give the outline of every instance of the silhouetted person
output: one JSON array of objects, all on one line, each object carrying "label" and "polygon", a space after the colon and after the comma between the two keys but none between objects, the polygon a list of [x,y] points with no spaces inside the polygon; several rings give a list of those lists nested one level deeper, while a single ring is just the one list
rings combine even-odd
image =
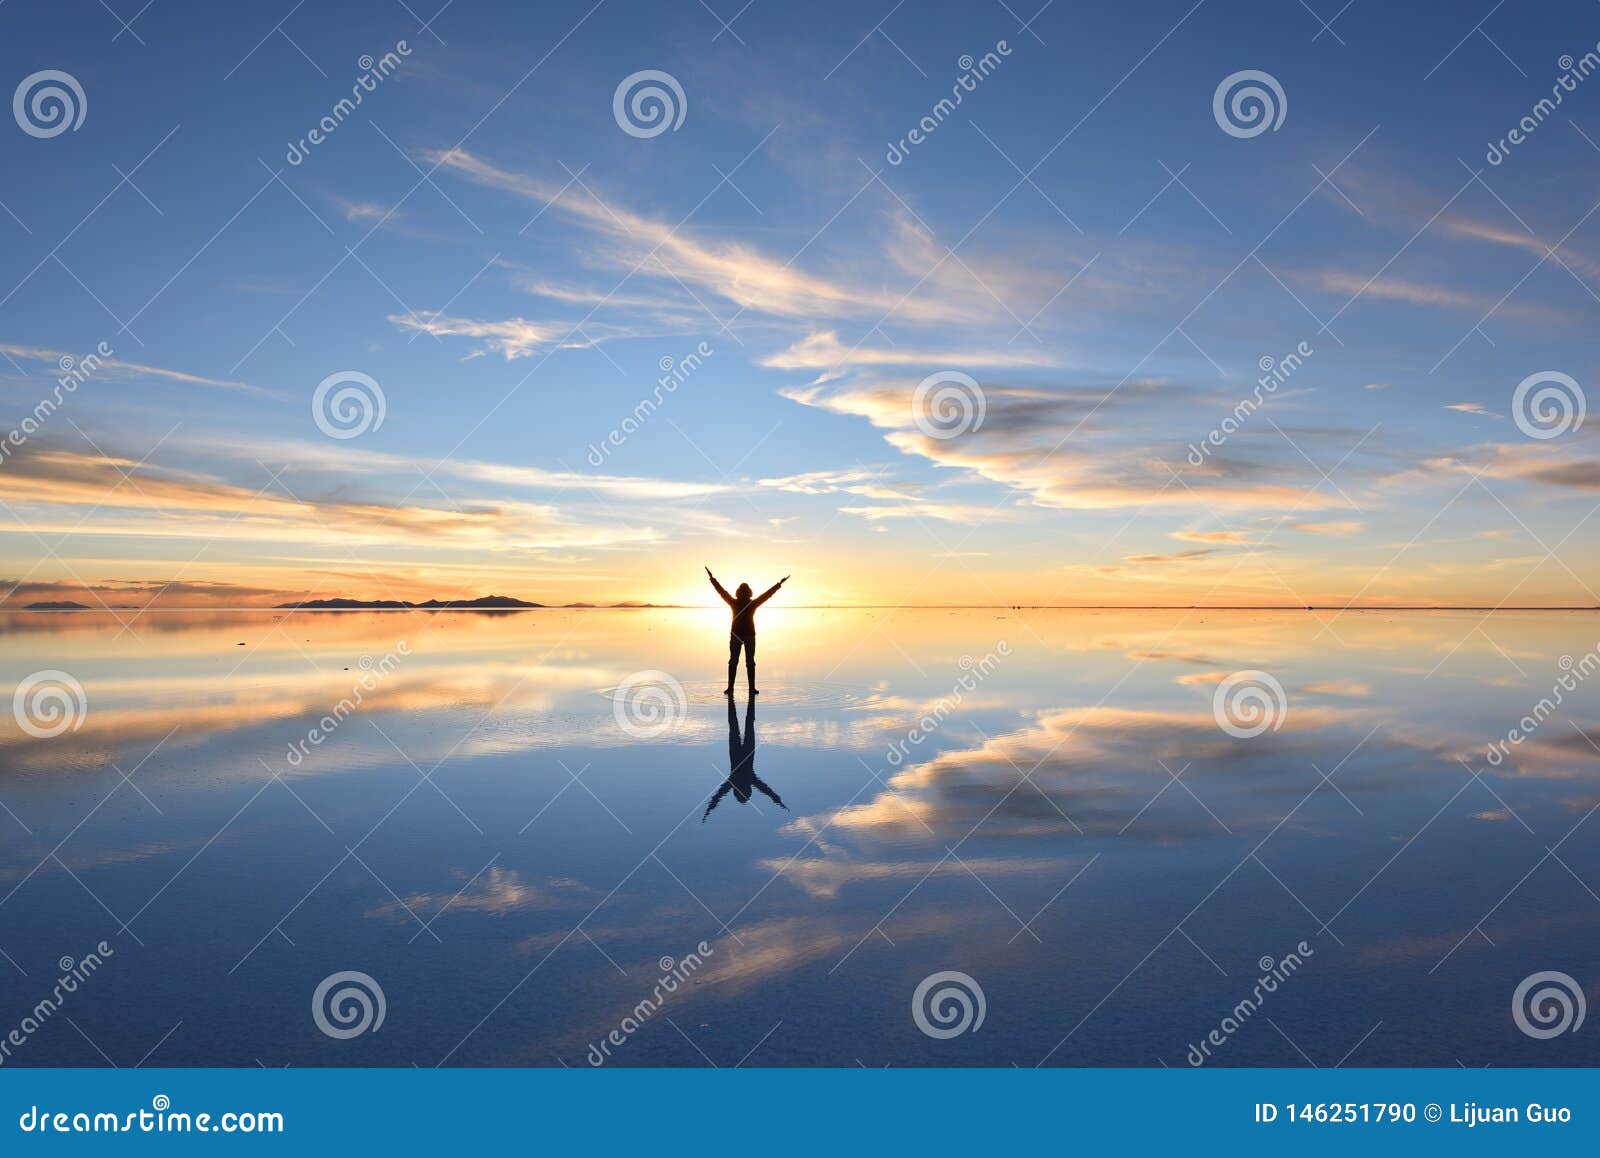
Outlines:
[{"label": "silhouetted person", "polygon": [[750,801],[753,789],[761,792],[781,808],[787,809],[778,795],[754,774],[753,763],[756,744],[754,721],[754,697],[747,701],[744,735],[740,735],[735,704],[730,697],[728,707],[730,775],[713,795],[702,818],[703,823],[710,813],[730,790],[736,799],[741,805]]},{"label": "silhouetted person", "polygon": [[728,665],[728,679],[724,694],[733,695],[739,656],[742,647],[745,656],[747,679],[751,696],[760,693],[755,686],[755,662],[756,640],[754,612],[777,592],[787,580],[787,575],[758,597],[752,598],[752,590],[748,583],[741,583],[733,596],[729,594],[706,567],[706,572],[715,590],[730,607],[733,614],[730,636],[730,651]]}]

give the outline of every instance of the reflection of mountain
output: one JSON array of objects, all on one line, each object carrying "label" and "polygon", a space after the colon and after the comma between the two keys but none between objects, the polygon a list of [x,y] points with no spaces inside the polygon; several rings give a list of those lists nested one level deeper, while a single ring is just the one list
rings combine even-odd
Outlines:
[{"label": "reflection of mountain", "polygon": [[[274,610],[460,610],[485,611],[541,609],[553,606],[565,609],[655,609],[665,606],[641,601],[626,601],[607,604],[580,602],[555,605],[548,605],[507,596],[488,596],[467,600],[444,600],[432,599],[420,602],[387,599],[363,600],[341,597],[300,601],[275,605]],[[29,609],[92,610],[76,604],[47,605],[32,605]]]}]

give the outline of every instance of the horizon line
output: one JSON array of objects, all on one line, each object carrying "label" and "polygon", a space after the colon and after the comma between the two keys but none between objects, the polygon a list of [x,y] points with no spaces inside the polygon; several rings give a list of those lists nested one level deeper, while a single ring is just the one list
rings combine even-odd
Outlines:
[{"label": "horizon line", "polygon": [[[1543,611],[1600,612],[1600,605],[1513,605],[1509,606],[1436,604],[1418,605],[1388,604],[1311,604],[1307,605],[1189,604],[789,604],[788,610],[982,610],[1263,611],[1378,611],[1403,612],[1437,611],[1512,612]],[[183,605],[123,605],[102,607],[40,608],[0,606],[0,612],[48,615],[53,614],[109,614],[116,611],[156,612],[163,611],[278,612],[282,613],[419,612],[461,611],[479,614],[570,610],[603,611],[688,610],[718,610],[715,604],[639,604],[546,604],[518,607],[425,606],[397,607],[311,607]]]}]

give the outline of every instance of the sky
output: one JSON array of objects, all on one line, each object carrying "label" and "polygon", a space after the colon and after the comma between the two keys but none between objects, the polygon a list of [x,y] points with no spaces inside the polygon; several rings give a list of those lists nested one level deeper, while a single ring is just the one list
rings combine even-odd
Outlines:
[{"label": "sky", "polygon": [[1578,0],[1543,4],[1195,1],[1090,7],[1037,0],[509,4],[476,0],[242,5],[14,0],[0,8],[0,76],[16,95],[0,143],[0,579],[6,605],[70,598],[91,606],[252,606],[321,597],[427,599],[507,594],[546,603],[713,600],[700,567],[762,587],[791,572],[791,604],[1599,605],[1600,419],[1580,422],[1595,375],[1600,257],[1600,6]]}]

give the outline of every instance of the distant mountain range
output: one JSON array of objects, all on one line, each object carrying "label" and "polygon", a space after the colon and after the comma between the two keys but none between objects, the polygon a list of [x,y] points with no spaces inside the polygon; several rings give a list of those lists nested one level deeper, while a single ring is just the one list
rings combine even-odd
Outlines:
[{"label": "distant mountain range", "polygon": [[[270,609],[281,610],[446,610],[499,611],[549,608],[556,609],[646,609],[667,606],[637,601],[627,601],[608,604],[576,603],[548,605],[507,596],[495,595],[466,600],[446,600],[432,599],[422,602],[395,600],[364,600],[348,598],[331,598],[307,600],[279,604]],[[79,611],[106,610],[105,606],[94,608],[72,600],[31,602],[21,609],[28,611]],[[109,609],[140,610],[136,605],[112,605]],[[171,610],[192,610],[201,608],[172,607]]]},{"label": "distant mountain range", "polygon": [[[496,595],[467,600],[429,600],[422,603],[396,600],[361,600],[345,598],[317,599],[277,605],[277,609],[302,610],[471,610],[484,611],[538,609],[552,606],[505,596]],[[558,608],[582,609],[602,607],[615,608],[651,608],[659,605],[641,602],[622,602],[609,604],[574,603],[554,606]]]},{"label": "distant mountain range", "polygon": [[443,600],[433,599],[423,602],[415,602],[396,600],[362,600],[346,598],[333,598],[309,600],[276,605],[277,609],[327,610],[503,610],[536,609],[545,605],[512,597],[495,595],[468,600]]}]

